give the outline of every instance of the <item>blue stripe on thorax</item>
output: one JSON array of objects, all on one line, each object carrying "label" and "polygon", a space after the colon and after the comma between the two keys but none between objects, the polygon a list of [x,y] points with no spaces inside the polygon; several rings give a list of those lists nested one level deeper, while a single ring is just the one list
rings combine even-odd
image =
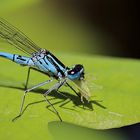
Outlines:
[{"label": "blue stripe on thorax", "polygon": [[46,73],[51,76],[55,76],[53,75],[57,76],[58,72],[54,65],[51,63],[50,62],[46,57],[45,55],[45,57],[40,59],[35,62],[34,63],[37,68],[42,71]]},{"label": "blue stripe on thorax", "polygon": [[47,56],[47,58],[56,68],[58,72],[60,72],[64,77],[64,74],[66,70],[66,68],[64,64],[56,58],[53,54],[49,53]]}]

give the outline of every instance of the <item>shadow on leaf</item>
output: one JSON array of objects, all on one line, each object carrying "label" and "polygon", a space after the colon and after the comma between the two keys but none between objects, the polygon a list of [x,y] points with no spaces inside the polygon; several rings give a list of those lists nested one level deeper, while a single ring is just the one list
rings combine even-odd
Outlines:
[{"label": "shadow on leaf", "polygon": [[[101,102],[103,101],[91,100],[90,101],[84,100],[84,104],[79,97],[79,96],[71,94],[67,92],[53,91],[47,96],[53,97],[49,99],[49,101],[57,99],[59,99],[61,100],[51,104],[54,105],[61,104],[58,106],[65,109],[76,110],[73,108],[78,107],[86,110],[90,110],[93,111],[94,109],[93,110],[93,105],[96,105],[103,109],[105,109],[107,108],[100,103]],[[12,85],[0,84],[0,87],[2,87],[16,89],[24,91],[25,90],[24,86],[18,86]],[[27,104],[23,110],[22,114],[24,113],[29,106],[40,103],[45,102],[46,102],[46,99],[45,99],[43,100],[42,100],[30,103],[28,105]],[[48,89],[37,88],[39,89],[32,90],[32,93],[38,94],[42,94],[43,95],[47,90]],[[64,106],[70,102],[73,102],[73,104],[72,108],[68,108]],[[50,105],[47,105],[47,107],[50,111],[54,112],[50,109]],[[17,116],[16,118],[15,116],[15,119],[19,117],[21,116]]]}]

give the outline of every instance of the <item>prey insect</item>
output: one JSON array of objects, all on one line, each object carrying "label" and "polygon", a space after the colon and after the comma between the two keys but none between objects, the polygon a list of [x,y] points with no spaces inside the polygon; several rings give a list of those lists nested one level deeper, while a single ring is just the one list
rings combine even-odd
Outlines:
[{"label": "prey insect", "polygon": [[[61,86],[66,85],[74,91],[77,95],[81,97],[81,101],[83,102],[83,98],[85,98],[85,100],[89,100],[89,94],[88,89],[83,86],[84,78],[84,69],[83,65],[79,64],[77,64],[71,67],[66,66],[59,60],[49,51],[45,49],[43,49],[39,47],[25,35],[20,31],[16,28],[6,21],[2,19],[0,19],[0,37],[3,41],[7,42],[23,52],[29,56],[22,56],[17,54],[13,54],[2,52],[0,52],[0,57],[3,57],[23,66],[29,66],[28,74],[27,76],[24,94],[22,98],[22,100],[18,117],[22,115],[23,108],[27,92],[29,92],[37,88],[47,84],[51,82],[55,79],[57,80],[57,83],[55,84],[43,94],[45,98],[47,103],[51,106],[54,112],[59,118],[61,122],[62,120],[57,110],[55,108],[50,102],[47,98],[47,95],[53,91],[54,90],[58,90]],[[31,69],[38,71],[50,77],[50,79],[36,85],[30,88],[28,88],[28,84],[30,72]],[[72,81],[74,85],[78,88],[80,93],[77,93],[72,86],[67,82]]]}]

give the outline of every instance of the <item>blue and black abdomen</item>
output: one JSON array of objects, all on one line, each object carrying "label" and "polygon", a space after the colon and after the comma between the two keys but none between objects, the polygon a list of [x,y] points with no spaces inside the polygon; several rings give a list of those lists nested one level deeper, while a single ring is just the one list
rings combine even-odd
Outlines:
[{"label": "blue and black abdomen", "polygon": [[2,57],[10,60],[18,64],[28,66],[34,66],[34,64],[32,60],[30,60],[32,59],[28,57],[15,54],[11,54],[3,52],[0,52],[0,57]]}]

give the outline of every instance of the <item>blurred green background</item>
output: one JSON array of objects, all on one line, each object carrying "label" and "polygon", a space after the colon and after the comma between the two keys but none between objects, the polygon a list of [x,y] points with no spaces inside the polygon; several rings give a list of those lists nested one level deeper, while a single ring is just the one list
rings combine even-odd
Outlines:
[{"label": "blurred green background", "polygon": [[[23,1],[15,0],[0,0],[0,17],[5,19],[26,34],[30,38],[39,46],[42,48],[46,48],[55,54],[59,53],[82,54],[87,54],[91,55],[95,54],[112,55],[116,56],[139,57],[139,47],[133,47],[136,46],[135,28],[137,27],[136,19],[132,16],[134,15],[133,7],[133,3],[128,6],[128,1],[113,1],[99,2],[96,0],[92,1],[68,0],[21,0]],[[47,133],[50,133],[49,139],[76,139],[85,139],[89,140],[96,139],[100,140],[101,139],[114,140],[114,138],[119,139],[125,139],[122,133],[112,129],[113,133],[109,131],[102,132],[90,129],[84,128],[79,127],[68,124],[59,124],[55,122],[49,124],[48,127]],[[0,51],[4,51],[11,52],[7,44],[3,44],[4,47],[0,47]],[[16,134],[15,130],[12,132]],[[23,129],[18,131],[24,131]],[[16,50],[13,49],[14,53]]]},{"label": "blurred green background", "polygon": [[[69,17],[62,14],[56,9],[54,3],[53,4],[51,0],[44,1],[40,0],[25,0],[21,2],[16,0],[12,1],[13,2],[7,0],[6,1],[2,1],[0,5],[0,9],[1,17],[2,17],[7,20],[22,31],[29,37],[38,45],[42,48],[45,48],[52,51],[53,52],[65,52],[82,53],[80,52],[87,53],[91,53],[91,49],[92,49],[91,45],[95,48],[100,45],[98,39],[95,34],[94,40],[96,41],[93,41],[90,35],[90,31],[86,25],[86,24],[82,23],[81,20],[76,17],[73,16]],[[96,52],[97,48],[93,50]]]},{"label": "blurred green background", "polygon": [[135,5],[135,1],[122,0],[114,1],[99,1],[95,0],[91,1],[89,0],[85,1],[77,0],[24,0],[20,1],[16,0],[11,1],[9,0],[0,0],[0,16],[7,20],[11,23],[17,27],[33,40],[37,44],[42,48],[46,48],[52,51],[79,53],[99,54],[120,56],[135,57],[140,57],[139,53],[140,51],[139,43],[137,33],[138,24],[136,14]]}]

